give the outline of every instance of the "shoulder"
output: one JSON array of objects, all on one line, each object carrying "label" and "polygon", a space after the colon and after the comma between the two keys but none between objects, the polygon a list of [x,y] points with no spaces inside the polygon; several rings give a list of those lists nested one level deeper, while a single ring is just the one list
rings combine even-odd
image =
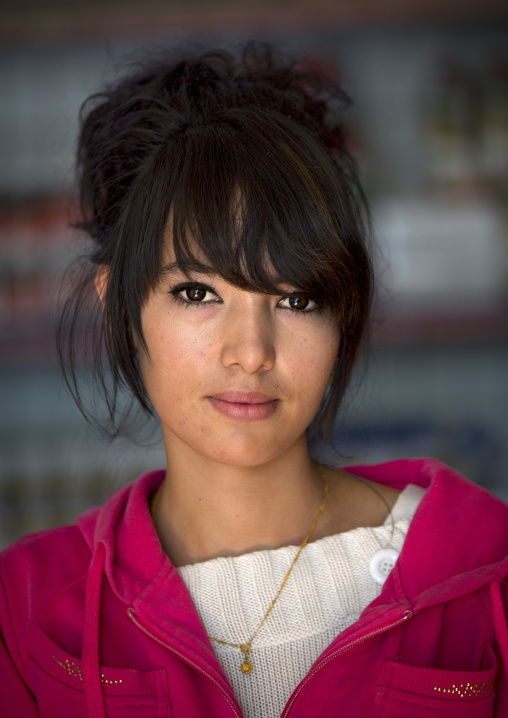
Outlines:
[{"label": "shoulder", "polygon": [[[110,497],[104,505],[90,510],[78,518],[76,525],[65,526],[29,535],[17,541],[0,553],[0,622],[10,621],[21,635],[28,636],[31,629],[54,607],[63,605],[60,601],[75,603],[68,609],[72,612],[83,596],[94,548],[100,542],[107,546],[112,561],[123,560],[130,567],[133,551],[143,566],[155,564],[157,569],[160,564],[160,557],[149,559],[147,550],[156,538],[149,517],[147,497],[156,490],[163,477],[163,472],[155,471],[144,475],[135,482],[124,487]],[[136,527],[134,542],[132,527]]]},{"label": "shoulder", "polygon": [[464,477],[457,471],[438,460],[430,458],[421,458],[417,459],[399,459],[383,463],[355,465],[344,467],[344,471],[375,484],[378,488],[382,486],[398,490],[404,490],[410,483],[430,491],[426,493],[433,498],[447,500],[451,498],[460,502],[465,501],[470,503],[472,499],[479,502],[478,506],[485,504],[494,510],[496,506],[503,512],[508,508],[506,504],[487,490]]},{"label": "shoulder", "polygon": [[[78,570],[79,558],[89,561],[90,557],[90,551],[77,525],[71,525],[56,528],[28,535],[20,539],[9,546],[0,553],[0,576],[5,577],[11,574],[26,575],[28,571],[31,576],[40,574],[45,576],[45,582],[62,574],[62,572],[74,574]],[[73,562],[61,560],[66,557],[73,557]]]},{"label": "shoulder", "polygon": [[409,484],[414,484],[427,489],[435,479],[442,479],[459,478],[466,482],[460,474],[438,460],[430,458],[403,458],[381,463],[352,465],[343,467],[345,471],[355,476],[360,477],[397,490],[402,490]]},{"label": "shoulder", "polygon": [[411,484],[421,487],[427,491],[415,516],[415,524],[421,528],[428,519],[446,526],[456,525],[463,527],[474,525],[480,530],[485,530],[505,547],[508,539],[508,506],[501,500],[483,488],[463,477],[460,473],[437,460],[429,458],[420,459],[401,459],[378,464],[369,464],[346,466],[343,470],[348,474],[369,482],[371,486],[377,489],[389,504],[397,494],[382,494],[387,489],[399,492]]},{"label": "shoulder", "polygon": [[18,635],[28,633],[33,626],[67,588],[86,579],[91,556],[91,552],[77,526],[66,526],[23,537],[0,553],[0,619],[3,623],[7,616]]}]

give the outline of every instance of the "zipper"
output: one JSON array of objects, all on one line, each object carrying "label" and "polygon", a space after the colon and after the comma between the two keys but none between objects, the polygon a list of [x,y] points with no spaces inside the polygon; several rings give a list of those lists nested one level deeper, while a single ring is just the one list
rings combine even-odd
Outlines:
[{"label": "zipper", "polygon": [[186,656],[173,647],[163,641],[139,621],[133,608],[129,608],[127,612],[129,618],[136,627],[155,642],[167,650],[198,671],[202,675],[208,679],[217,687],[233,710],[237,718],[243,718],[242,714],[238,711],[236,706],[233,702],[228,694],[220,684],[208,673]]},{"label": "zipper", "polygon": [[412,617],[412,611],[408,609],[404,612],[403,616],[395,621],[368,633],[362,637],[355,640],[338,650],[317,666],[310,672],[307,675],[299,685],[282,714],[281,718],[286,718],[300,692],[309,680],[322,668],[339,656],[353,648],[383,633],[404,623]]}]

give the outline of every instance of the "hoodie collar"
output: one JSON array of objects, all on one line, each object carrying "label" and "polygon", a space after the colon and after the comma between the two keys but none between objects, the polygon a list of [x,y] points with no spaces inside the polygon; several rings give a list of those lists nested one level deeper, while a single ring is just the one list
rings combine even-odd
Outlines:
[{"label": "hoodie collar", "polygon": [[[351,473],[401,490],[410,482],[427,490],[412,520],[401,554],[380,595],[366,609],[357,624],[346,631],[361,631],[381,617],[395,616],[407,609],[417,612],[427,607],[462,596],[484,585],[500,580],[508,574],[508,508],[504,503],[435,460],[400,460],[379,465],[345,467]],[[177,647],[209,672],[213,666],[216,679],[224,679],[206,632],[182,580],[161,547],[149,512],[149,501],[164,479],[164,470],[148,473],[116,494],[100,508],[83,515],[78,524],[98,564],[103,565],[105,575],[114,593],[128,608],[132,607],[141,620],[167,643]],[[104,551],[100,561],[96,556],[97,551]]]},{"label": "hoodie collar", "polygon": [[[435,459],[401,460],[375,465],[346,466],[345,471],[401,490],[410,483],[423,487],[426,492],[411,522],[402,552],[392,573],[395,582],[388,579],[379,598],[384,602],[388,591],[394,592],[396,599],[404,603],[410,602],[416,610],[462,595],[494,580],[499,580],[508,574],[508,507],[500,500]],[[165,478],[164,470],[156,470],[148,473],[118,492],[101,507],[84,514],[77,522],[92,553],[101,542],[105,547],[104,570],[113,591],[122,602],[131,605],[159,594],[167,587],[167,596],[176,599],[175,593],[187,593],[178,573],[162,549],[150,515],[149,500]]]}]

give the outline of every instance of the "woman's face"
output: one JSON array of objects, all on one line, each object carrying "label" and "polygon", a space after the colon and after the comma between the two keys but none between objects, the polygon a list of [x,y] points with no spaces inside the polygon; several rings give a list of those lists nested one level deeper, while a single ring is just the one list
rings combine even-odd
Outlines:
[{"label": "woman's face", "polygon": [[323,397],[338,351],[340,338],[333,315],[291,287],[284,287],[284,292],[277,296],[242,290],[228,283],[218,275],[193,273],[188,276],[174,268],[166,272],[141,309],[141,320],[148,353],[140,348],[139,361],[144,384],[161,422],[168,462],[174,452],[183,450],[223,464],[242,466],[258,466],[279,456],[301,440]]}]

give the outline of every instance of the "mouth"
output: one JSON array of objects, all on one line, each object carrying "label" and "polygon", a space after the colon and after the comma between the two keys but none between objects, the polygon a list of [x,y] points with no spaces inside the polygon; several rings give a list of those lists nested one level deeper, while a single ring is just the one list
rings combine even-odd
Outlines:
[{"label": "mouth", "polygon": [[242,421],[258,421],[266,419],[270,417],[276,412],[279,405],[279,400],[273,397],[260,392],[250,392],[228,391],[206,397],[214,409],[219,413],[231,419]]}]

